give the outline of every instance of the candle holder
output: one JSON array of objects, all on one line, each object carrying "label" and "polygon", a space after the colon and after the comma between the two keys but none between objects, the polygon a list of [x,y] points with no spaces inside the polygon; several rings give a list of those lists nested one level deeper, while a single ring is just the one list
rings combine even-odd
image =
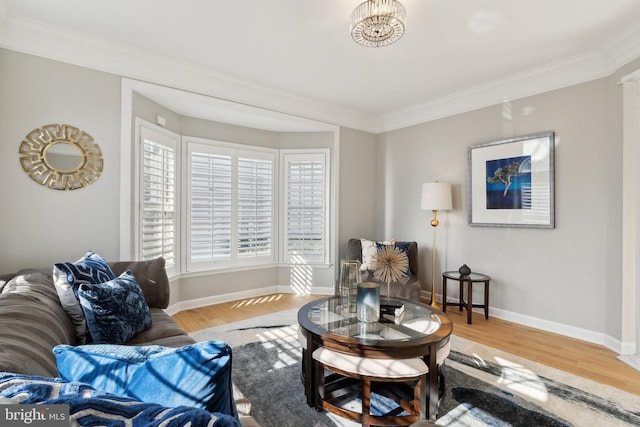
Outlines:
[{"label": "candle holder", "polygon": [[356,317],[359,322],[370,323],[379,321],[380,315],[380,284],[373,282],[364,282],[357,285],[357,308]]},{"label": "candle holder", "polygon": [[361,282],[360,262],[357,260],[341,260],[340,279],[340,292],[342,309],[346,312],[355,313],[356,311],[357,284]]}]

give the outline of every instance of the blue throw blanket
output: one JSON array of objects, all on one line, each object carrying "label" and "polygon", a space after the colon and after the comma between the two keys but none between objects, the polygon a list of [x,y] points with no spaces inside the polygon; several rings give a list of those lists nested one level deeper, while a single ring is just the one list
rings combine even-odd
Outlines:
[{"label": "blue throw blanket", "polygon": [[140,402],[130,398],[117,396],[99,391],[86,384],[77,382],[68,382],[58,379],[0,372],[0,397],[10,399],[22,404],[68,404],[70,408],[70,420],[80,426],[123,426],[127,425],[144,427],[159,426],[177,427],[181,426],[202,427],[240,427],[238,420],[225,414],[211,413],[205,410],[183,406],[172,408],[162,406],[157,404]]}]

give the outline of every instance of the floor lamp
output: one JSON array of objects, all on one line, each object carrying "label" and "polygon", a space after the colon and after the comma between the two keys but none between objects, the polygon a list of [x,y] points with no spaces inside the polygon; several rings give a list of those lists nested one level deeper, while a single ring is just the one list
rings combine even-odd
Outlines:
[{"label": "floor lamp", "polygon": [[432,262],[431,271],[432,275],[431,290],[431,299],[430,304],[433,304],[435,300],[435,274],[436,252],[436,231],[439,224],[436,213],[440,210],[452,210],[451,184],[435,182],[433,183],[424,183],[422,189],[422,195],[421,208],[424,210],[432,210],[433,216],[430,223],[433,228]]}]

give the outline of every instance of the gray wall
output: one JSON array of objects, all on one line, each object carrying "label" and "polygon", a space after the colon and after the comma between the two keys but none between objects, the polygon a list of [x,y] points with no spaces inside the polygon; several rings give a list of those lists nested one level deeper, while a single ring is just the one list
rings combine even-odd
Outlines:
[{"label": "gray wall", "polygon": [[[118,257],[118,237],[120,151],[120,78],[113,75],[7,50],[0,49],[0,174],[2,207],[0,217],[0,272],[9,273],[21,268],[47,266],[57,261],[78,259],[91,249],[111,259]],[[97,181],[85,188],[72,191],[57,191],[41,186],[28,177],[19,162],[19,146],[24,137],[33,130],[47,124],[70,124],[90,134],[103,150],[104,171]]]},{"label": "gray wall", "polygon": [[346,252],[346,244],[349,238],[382,239],[376,235],[377,202],[383,198],[376,189],[377,176],[380,172],[377,167],[378,152],[376,146],[377,137],[373,134],[347,128],[341,128],[340,163],[339,224],[339,259],[343,259]]},{"label": "gray wall", "polygon": [[[491,275],[491,306],[502,311],[504,316],[515,314],[563,324],[620,337],[621,237],[621,149],[620,90],[611,79],[606,78],[379,135],[380,151],[385,160],[384,187],[386,195],[384,210],[379,212],[385,219],[381,234],[389,238],[418,240],[424,265],[420,277],[425,290],[430,285],[432,230],[428,222],[432,213],[420,210],[421,183],[439,180],[453,185],[453,211],[438,214],[442,224],[438,227],[436,292],[441,293],[441,281],[438,275],[444,270],[455,270],[465,262],[473,270]],[[484,228],[468,226],[467,177],[467,146],[544,131],[554,131],[556,136],[555,229]]]}]

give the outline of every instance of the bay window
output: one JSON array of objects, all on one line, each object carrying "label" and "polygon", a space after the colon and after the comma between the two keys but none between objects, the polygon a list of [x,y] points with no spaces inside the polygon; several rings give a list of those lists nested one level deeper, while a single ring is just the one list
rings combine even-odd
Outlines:
[{"label": "bay window", "polygon": [[180,273],[262,265],[282,262],[329,263],[329,149],[278,150],[177,135],[140,120],[138,126],[139,142],[137,146],[138,166],[136,193],[138,200],[136,239],[138,256],[142,260],[164,256],[170,273]]}]

